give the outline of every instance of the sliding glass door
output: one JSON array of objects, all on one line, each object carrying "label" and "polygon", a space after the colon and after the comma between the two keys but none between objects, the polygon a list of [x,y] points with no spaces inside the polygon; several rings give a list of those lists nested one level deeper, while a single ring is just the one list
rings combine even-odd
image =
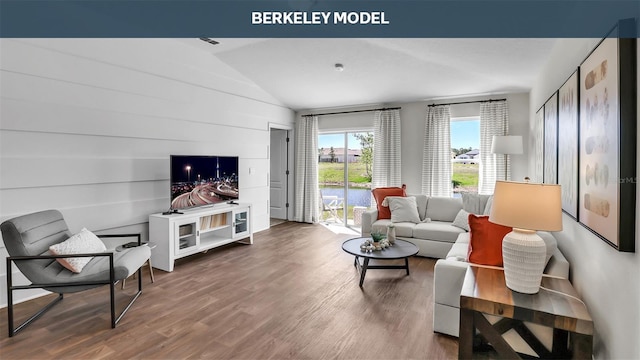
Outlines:
[{"label": "sliding glass door", "polygon": [[339,224],[359,228],[361,223],[361,214],[371,204],[371,172],[373,157],[373,132],[343,132],[341,133],[328,133],[319,135],[319,184],[321,200],[321,218],[323,222]]}]

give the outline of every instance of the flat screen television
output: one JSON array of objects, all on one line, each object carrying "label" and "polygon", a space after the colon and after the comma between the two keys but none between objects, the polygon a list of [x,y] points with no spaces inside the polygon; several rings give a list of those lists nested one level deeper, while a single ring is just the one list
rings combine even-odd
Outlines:
[{"label": "flat screen television", "polygon": [[238,182],[238,156],[205,156],[183,155],[171,155],[170,162],[171,204],[171,211],[228,202],[239,199]]}]

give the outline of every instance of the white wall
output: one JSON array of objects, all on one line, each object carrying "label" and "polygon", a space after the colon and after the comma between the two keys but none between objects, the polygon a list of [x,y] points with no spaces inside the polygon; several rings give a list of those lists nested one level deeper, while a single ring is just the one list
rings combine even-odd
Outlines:
[{"label": "white wall", "polygon": [[[253,229],[257,231],[268,228],[269,123],[293,126],[293,112],[212,55],[186,40],[156,39],[2,39],[0,69],[1,103],[0,122],[0,221],[30,212],[52,208],[62,210],[72,233],[86,227],[92,230],[112,233],[134,231],[148,234],[148,215],[169,208],[169,154],[233,155],[240,157],[240,201],[253,203]],[[6,305],[5,268],[0,266],[0,305]],[[0,247],[0,257],[4,258],[6,252],[3,243]],[[31,295],[21,295],[18,301]]]},{"label": "white wall", "polygon": [[[476,101],[491,99],[506,98],[509,106],[509,132],[513,135],[522,135],[524,143],[524,154],[511,156],[512,179],[522,179],[529,174],[528,168],[527,139],[529,135],[529,96],[525,93],[518,93],[468,98],[459,98],[436,102],[430,101],[373,105],[362,107],[301,111],[301,115],[312,113],[325,113],[339,111],[361,110],[388,107],[401,107],[400,113],[402,130],[401,144],[402,148],[402,182],[407,185],[407,193],[421,193],[422,163],[424,140],[424,130],[427,105],[434,103],[442,103]],[[352,114],[321,116],[319,120],[319,130],[324,131],[342,131],[367,128],[373,128],[373,112],[362,112]],[[452,117],[479,116],[480,110],[480,102],[471,104],[453,105],[451,109]]]},{"label": "white wall", "polygon": [[[640,262],[638,233],[640,235],[640,189],[637,188],[636,201],[636,253],[620,253],[569,217],[564,214],[563,223],[564,230],[556,234],[560,248],[571,263],[571,281],[584,300],[594,321],[595,328],[594,351],[595,359],[640,359],[640,280]],[[566,39],[558,41],[546,66],[539,76],[530,94],[530,127],[533,128],[535,112],[553,92],[558,89],[596,45],[600,39]],[[533,151],[529,153],[529,169],[533,171],[534,160]],[[640,147],[638,147],[638,162],[636,169],[640,169]],[[640,114],[640,102],[638,102],[638,114]],[[640,75],[637,82],[640,89]],[[640,139],[640,126],[638,135]],[[637,68],[640,69],[640,61]]]},{"label": "white wall", "polygon": [[[370,112],[362,112],[342,114],[322,116],[319,116],[318,121],[318,127],[320,132],[334,132],[357,131],[373,131],[374,121],[374,112]],[[381,108],[383,106],[366,106],[368,107],[347,108],[327,109],[323,109],[315,111],[307,111],[301,112],[301,114],[342,112]]]}]

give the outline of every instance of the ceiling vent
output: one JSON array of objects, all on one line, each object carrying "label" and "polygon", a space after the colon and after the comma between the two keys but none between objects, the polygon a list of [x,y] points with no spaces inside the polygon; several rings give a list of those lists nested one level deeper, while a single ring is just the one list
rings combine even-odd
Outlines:
[{"label": "ceiling vent", "polygon": [[211,44],[211,45],[215,45],[219,44],[219,42],[210,38],[198,38],[201,40]]}]

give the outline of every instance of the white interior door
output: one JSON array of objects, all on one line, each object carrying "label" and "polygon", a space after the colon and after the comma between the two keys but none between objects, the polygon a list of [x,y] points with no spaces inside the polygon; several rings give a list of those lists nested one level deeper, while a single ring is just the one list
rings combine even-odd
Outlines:
[{"label": "white interior door", "polygon": [[270,131],[270,218],[287,219],[287,141],[288,131],[286,130],[271,128]]}]

